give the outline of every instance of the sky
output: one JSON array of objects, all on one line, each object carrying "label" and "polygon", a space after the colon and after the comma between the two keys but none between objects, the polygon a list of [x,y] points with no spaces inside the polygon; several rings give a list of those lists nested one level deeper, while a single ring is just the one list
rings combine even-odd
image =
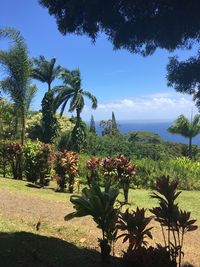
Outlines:
[{"label": "sky", "polygon": [[[30,57],[37,57],[42,55],[49,59],[53,57],[57,58],[57,63],[69,69],[79,68],[81,72],[83,88],[96,96],[98,100],[98,107],[96,111],[90,109],[90,103],[86,101],[86,105],[81,117],[88,122],[92,113],[97,121],[110,118],[113,110],[117,120],[143,120],[160,121],[175,120],[178,115],[183,114],[189,117],[197,111],[191,96],[178,93],[172,88],[167,87],[166,73],[166,66],[170,57],[174,55],[178,55],[180,59],[186,59],[195,53],[197,49],[187,50],[178,50],[171,53],[165,50],[158,49],[153,55],[145,58],[139,55],[133,54],[125,50],[120,50],[114,51],[112,45],[103,33],[99,37],[94,45],[87,36],[82,36],[70,35],[64,36],[58,31],[55,19],[48,14],[48,10],[40,6],[37,0],[0,0],[0,8],[1,12],[0,23],[0,27],[13,27],[20,31],[25,39],[29,50]],[[32,83],[36,84],[38,88],[37,94],[32,104],[32,110],[38,110],[41,106],[41,101],[47,89],[47,85],[33,80]],[[9,43],[0,39],[0,49],[8,49]],[[0,79],[4,75],[0,68]],[[56,81],[56,85],[61,84],[60,81]],[[64,114],[69,114],[67,108]]]}]

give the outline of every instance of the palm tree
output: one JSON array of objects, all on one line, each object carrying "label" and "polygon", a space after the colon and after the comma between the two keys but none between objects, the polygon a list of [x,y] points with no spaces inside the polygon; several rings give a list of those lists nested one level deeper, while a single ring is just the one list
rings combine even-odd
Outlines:
[{"label": "palm tree", "polygon": [[184,115],[180,115],[173,125],[172,126],[168,128],[168,131],[173,134],[179,134],[187,138],[189,138],[189,157],[192,158],[192,138],[200,134],[200,116],[199,114],[195,115],[193,119],[192,117],[190,122]]},{"label": "palm tree", "polygon": [[28,56],[28,51],[25,43],[23,38],[19,32],[12,28],[6,28],[0,30],[0,37],[7,38],[13,43],[8,51],[0,51],[0,63],[4,68],[4,70],[7,75],[0,83],[0,88],[6,93],[10,96],[14,104],[16,111],[16,116],[18,115],[21,120],[21,142],[23,146],[25,138],[26,115],[32,99],[36,91],[36,87],[30,84],[30,77],[31,73],[32,65],[31,61]]},{"label": "palm tree", "polygon": [[51,89],[51,84],[54,80],[60,73],[62,68],[61,67],[60,65],[56,66],[55,67],[56,59],[54,58],[53,57],[50,61],[46,60],[44,56],[40,56],[38,59],[36,58],[33,59],[34,65],[35,65],[32,71],[32,78],[36,79],[42,82],[43,83],[47,83],[48,85],[48,91],[52,90]]},{"label": "palm tree", "polygon": [[58,109],[61,105],[61,110],[60,115],[62,116],[63,112],[69,100],[70,102],[69,109],[69,113],[70,112],[76,111],[77,119],[77,121],[80,121],[81,119],[80,115],[83,109],[85,104],[84,97],[86,97],[90,99],[92,103],[92,108],[95,109],[97,108],[97,101],[96,97],[89,92],[84,90],[81,85],[81,78],[80,71],[77,69],[71,71],[65,70],[61,73],[60,77],[63,81],[64,85],[55,87],[55,91],[57,95],[55,99],[55,109]]}]

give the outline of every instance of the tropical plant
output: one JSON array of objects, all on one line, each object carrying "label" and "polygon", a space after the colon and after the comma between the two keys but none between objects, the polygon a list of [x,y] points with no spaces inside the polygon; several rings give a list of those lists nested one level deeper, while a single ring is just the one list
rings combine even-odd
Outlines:
[{"label": "tropical plant", "polygon": [[189,138],[189,145],[188,147],[189,153],[188,153],[190,158],[192,158],[192,138],[193,138],[199,134],[200,134],[200,115],[198,114],[193,117],[195,118],[191,118],[191,121],[189,121],[184,115],[180,115],[173,125],[172,126],[168,128],[168,131],[173,134],[179,134],[187,138]]},{"label": "tropical plant", "polygon": [[58,190],[59,191],[63,192],[64,191],[66,187],[66,183],[68,183],[68,191],[73,194],[74,188],[75,179],[78,175],[78,170],[79,158],[78,154],[72,151],[65,151],[63,152],[58,152],[56,156],[55,162],[55,166],[54,168],[56,173],[55,178],[59,187]]},{"label": "tropical plant", "polygon": [[70,149],[74,151],[79,153],[85,148],[86,144],[86,139],[87,135],[86,128],[86,124],[81,120],[76,120],[76,123],[71,133],[69,147],[70,145]]},{"label": "tropical plant", "polygon": [[32,70],[32,75],[31,73],[32,78],[36,79],[42,82],[43,83],[47,83],[48,87],[48,91],[50,91],[52,82],[57,78],[60,73],[62,69],[61,65],[55,66],[56,62],[56,59],[54,58],[53,57],[50,61],[46,60],[44,56],[40,56],[39,58],[33,58],[34,66]]},{"label": "tropical plant", "polygon": [[86,169],[87,169],[89,173],[87,174],[87,178],[88,186],[91,187],[92,181],[95,181],[97,184],[99,181],[98,182],[99,178],[99,171],[101,163],[101,159],[97,157],[91,157],[88,161],[87,159],[86,165]]},{"label": "tropical plant", "polygon": [[36,86],[30,84],[30,80],[31,70],[32,66],[31,61],[28,56],[27,48],[23,38],[19,32],[12,28],[6,28],[0,30],[0,37],[7,38],[12,41],[12,45],[9,51],[0,51],[0,63],[4,68],[5,72],[7,73],[7,77],[3,79],[0,83],[0,88],[10,96],[14,104],[16,111],[16,116],[19,116],[21,120],[21,143],[24,144],[25,138],[26,118],[28,109],[30,105],[32,99],[35,94],[36,90]]},{"label": "tropical plant", "polygon": [[111,187],[115,186],[116,188],[119,182],[117,171],[117,164],[115,159],[111,157],[105,157],[107,158],[103,158],[101,163],[102,167],[102,171],[104,178],[104,183],[105,191],[108,191]]},{"label": "tropical plant", "polygon": [[69,113],[70,112],[76,111],[77,120],[80,120],[80,115],[85,105],[84,97],[87,97],[92,103],[92,108],[95,109],[97,108],[97,101],[96,97],[89,92],[84,90],[82,87],[81,80],[81,75],[79,70],[77,69],[76,69],[71,71],[67,70],[63,70],[59,77],[63,81],[63,85],[55,87],[55,91],[57,95],[55,99],[55,108],[58,109],[61,105],[61,113],[60,111],[61,117],[67,104],[70,99]]},{"label": "tropical plant", "polygon": [[96,134],[96,128],[93,114],[91,117],[90,124],[90,132],[94,134]]},{"label": "tropical plant", "polygon": [[112,246],[116,238],[117,233],[117,229],[116,227],[119,209],[115,205],[116,200],[119,192],[115,189],[110,188],[108,191],[102,192],[98,184],[93,181],[90,188],[84,188],[82,191],[82,195],[77,195],[71,196],[70,200],[74,206],[76,211],[69,214],[65,217],[65,220],[69,220],[76,217],[91,216],[99,229],[101,229],[102,233],[102,237],[99,241],[100,246],[101,250],[102,260],[108,261]]},{"label": "tropical plant", "polygon": [[0,135],[0,139],[3,140],[9,139],[10,140],[15,138],[16,137],[15,132],[16,134],[15,128],[16,130],[15,124],[16,120],[15,117],[15,113],[14,106],[10,102],[5,99],[1,98],[0,101],[0,130],[1,128]]},{"label": "tropical plant", "polygon": [[135,167],[128,158],[121,154],[117,156],[115,160],[116,162],[118,178],[121,185],[123,189],[125,203],[128,203],[128,196],[130,184],[133,179],[133,177],[135,174]]},{"label": "tropical plant", "polygon": [[59,127],[58,129],[58,124],[57,119],[54,113],[54,107],[53,109],[54,102],[54,98],[53,93],[51,90],[46,93],[45,93],[44,97],[42,101],[42,118],[41,123],[42,137],[42,141],[47,144],[52,144],[55,139],[58,133]]},{"label": "tropical plant", "polygon": [[9,142],[11,143],[7,143],[6,148],[6,152],[5,156],[8,160],[9,163],[11,167],[12,174],[14,179],[22,179],[22,156],[23,150],[22,145],[16,142]]},{"label": "tropical plant", "polygon": [[147,237],[151,239],[153,238],[151,232],[152,227],[147,228],[152,218],[153,217],[145,217],[145,210],[144,208],[140,209],[137,207],[135,211],[131,211],[131,213],[128,208],[123,214],[122,211],[119,215],[118,225],[118,229],[124,232],[117,237],[118,239],[122,237],[123,237],[123,242],[124,244],[127,240],[129,243],[127,252],[129,255],[132,251],[136,250],[141,250],[142,246],[146,247],[149,243],[145,240]]},{"label": "tropical plant", "polygon": [[[178,182],[174,181],[170,182],[169,177],[164,176],[158,179],[157,178],[157,183],[155,188],[153,188],[157,191],[152,193],[151,197],[159,201],[159,206],[155,207],[150,210],[155,216],[155,220],[159,222],[161,226],[165,248],[169,251],[171,259],[176,264],[178,260],[178,266],[180,267],[182,259],[183,253],[182,248],[183,250],[184,236],[187,231],[193,231],[197,229],[197,226],[193,224],[197,221],[195,220],[190,219],[191,212],[182,211],[179,207],[176,201],[181,192],[177,190]],[[166,227],[167,232],[168,233],[164,232]]]},{"label": "tropical plant", "polygon": [[44,144],[38,141],[34,142],[29,140],[25,143],[23,150],[24,162],[24,170],[26,179],[30,182],[35,183],[39,182],[39,185],[42,187],[48,184],[50,180],[49,178],[51,169],[52,167],[52,158],[53,150],[52,146]]}]

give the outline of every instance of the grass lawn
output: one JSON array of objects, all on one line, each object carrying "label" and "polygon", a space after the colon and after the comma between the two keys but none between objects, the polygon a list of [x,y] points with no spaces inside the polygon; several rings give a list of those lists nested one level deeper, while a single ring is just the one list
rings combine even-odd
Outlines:
[{"label": "grass lawn", "polygon": [[[11,192],[15,192],[38,197],[51,200],[63,202],[69,201],[70,197],[70,194],[64,193],[57,193],[54,191],[56,187],[56,182],[51,182],[50,186],[44,189],[40,189],[27,186],[27,181],[16,181],[18,180],[0,178],[0,189],[5,189]],[[200,191],[182,191],[182,192],[178,199],[181,208],[192,212],[192,217],[197,218],[200,222]],[[142,207],[149,209],[156,205],[156,201],[150,198],[150,190],[139,189],[133,190],[131,188],[129,195],[129,202],[133,208],[137,206]],[[121,191],[118,199],[123,200],[123,196]]]},{"label": "grass lawn", "polygon": [[[55,193],[56,184],[52,181],[50,186],[44,189],[40,189],[28,186],[26,181],[18,181],[11,179],[0,178],[0,266],[5,267],[62,267],[66,266],[75,267],[94,267],[101,266],[100,255],[97,249],[98,245],[97,240],[100,235],[100,231],[96,229],[94,222],[88,217],[78,219],[68,222],[64,222],[63,218],[67,213],[72,211],[72,206],[69,200],[71,194],[63,193]],[[200,226],[200,191],[183,191],[179,198],[180,207],[192,212],[192,217],[197,219]],[[130,190],[129,201],[130,199],[130,207],[138,207],[152,208],[157,202],[149,197],[151,191],[145,190]],[[189,236],[186,248],[187,260],[195,264],[195,267],[200,267],[198,263],[200,259],[198,252],[200,248],[200,242],[194,244],[194,239],[200,240],[200,232],[198,229],[197,233],[193,233]],[[41,213],[48,216],[42,220],[40,230],[37,232],[35,226]],[[160,231],[155,226],[155,242],[160,242]],[[118,247],[121,252],[121,244],[116,244],[116,251]],[[123,196],[121,192],[119,198],[123,200]],[[114,266],[121,266],[114,262]]]}]

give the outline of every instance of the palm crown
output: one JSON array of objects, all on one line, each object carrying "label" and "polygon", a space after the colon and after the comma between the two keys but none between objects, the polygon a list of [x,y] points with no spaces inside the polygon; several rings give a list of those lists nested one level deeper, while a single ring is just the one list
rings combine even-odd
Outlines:
[{"label": "palm crown", "polygon": [[189,121],[184,115],[180,115],[173,125],[170,127],[168,129],[169,132],[175,134],[179,134],[187,138],[189,138],[189,156],[192,157],[192,138],[199,134],[200,132],[200,115],[198,114],[194,116],[194,118]]},{"label": "palm crown", "polygon": [[35,65],[32,71],[32,78],[36,79],[44,83],[47,83],[48,85],[48,91],[51,90],[51,84],[56,77],[58,76],[62,69],[60,65],[56,66],[55,67],[56,61],[55,57],[54,59],[53,57],[50,61],[46,60],[44,56],[40,56],[38,59],[36,58],[33,59],[34,65]]},{"label": "palm crown", "polygon": [[86,97],[90,99],[92,103],[92,108],[95,109],[97,108],[97,101],[96,97],[89,92],[84,90],[81,86],[81,78],[80,71],[76,69],[71,71],[65,70],[60,74],[60,77],[63,81],[64,85],[56,87],[54,91],[58,94],[57,95],[55,99],[55,109],[58,109],[61,105],[61,113],[60,111],[61,117],[67,104],[69,100],[70,101],[69,108],[69,112],[72,112],[76,110],[77,115],[77,119],[80,119],[80,114],[82,111],[84,107],[85,103],[84,97]]}]

